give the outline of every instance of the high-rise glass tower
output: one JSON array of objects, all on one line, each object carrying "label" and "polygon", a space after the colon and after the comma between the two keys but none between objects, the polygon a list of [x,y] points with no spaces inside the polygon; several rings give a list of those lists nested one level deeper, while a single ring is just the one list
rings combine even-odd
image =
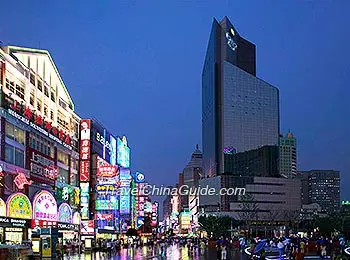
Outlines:
[{"label": "high-rise glass tower", "polygon": [[278,145],[279,135],[279,92],[277,88],[256,77],[256,48],[254,44],[241,37],[228,18],[224,17],[220,23],[214,18],[202,73],[202,124],[203,158],[204,176],[211,176],[219,175],[225,172],[224,165],[224,153],[242,152],[266,145]]}]

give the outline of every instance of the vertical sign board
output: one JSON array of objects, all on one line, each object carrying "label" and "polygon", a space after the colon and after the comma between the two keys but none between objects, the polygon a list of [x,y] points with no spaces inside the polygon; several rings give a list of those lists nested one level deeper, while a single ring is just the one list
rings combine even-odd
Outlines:
[{"label": "vertical sign board", "polygon": [[80,195],[81,195],[80,201],[81,209],[81,219],[85,220],[89,219],[89,192],[90,170],[91,148],[90,140],[91,138],[91,120],[85,119],[80,121],[80,185],[81,191]]},{"label": "vertical sign board", "polygon": [[80,125],[80,181],[83,182],[89,182],[90,176],[90,141],[91,133],[90,135],[91,129],[91,121],[87,119],[83,119],[85,120],[81,120]]}]

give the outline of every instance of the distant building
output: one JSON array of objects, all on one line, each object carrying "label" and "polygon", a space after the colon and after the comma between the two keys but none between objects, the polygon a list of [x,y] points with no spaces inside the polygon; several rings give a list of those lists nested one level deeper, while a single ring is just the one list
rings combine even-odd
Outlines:
[{"label": "distant building", "polygon": [[[171,195],[167,195],[163,202],[163,218],[164,220],[171,216],[172,210],[172,206],[171,201],[172,197]],[[170,186],[168,188],[172,189],[174,187]]]},{"label": "distant building", "polygon": [[209,177],[219,175],[224,173],[225,158],[224,153],[233,151],[242,152],[258,148],[265,145],[278,145],[279,132],[279,89],[256,77],[256,46],[241,36],[226,16],[220,23],[214,18],[212,26],[202,72],[202,122],[203,166],[204,176]]},{"label": "distant building", "polygon": [[325,213],[329,215],[340,211],[340,172],[333,170],[311,170],[309,171],[302,171],[298,172],[299,178],[301,179],[302,185],[301,193],[302,199],[302,204],[318,203],[322,209],[322,213]]},{"label": "distant building", "polygon": [[280,161],[279,165],[280,169],[280,174],[285,177],[289,178],[293,178],[297,176],[297,158],[296,143],[296,139],[291,132],[288,132],[285,137],[282,134],[279,139],[279,144],[280,152],[279,150],[280,157]]},{"label": "distant building", "polygon": [[268,177],[279,177],[279,146],[263,146],[263,147],[256,149],[238,153],[230,154],[224,154],[225,163],[224,166],[225,175],[243,176]]},{"label": "distant building", "polygon": [[306,221],[314,220],[320,217],[324,217],[326,215],[322,214],[322,210],[321,206],[317,203],[312,203],[310,204],[303,204],[301,210],[300,217],[301,215],[301,220]]},{"label": "distant building", "polygon": [[[183,172],[179,174],[179,183],[180,187],[184,185],[189,188],[192,187],[196,187],[198,186],[198,182],[201,177],[202,171],[202,153],[199,149],[198,145],[197,145],[195,150],[192,154],[191,159],[183,170]],[[181,198],[181,206],[182,210],[189,209],[189,201],[190,199],[188,195],[182,195]],[[191,198],[192,202],[194,198]]]},{"label": "distant building", "polygon": [[[296,179],[277,178],[269,177],[241,177],[229,175],[222,175],[217,177],[200,180],[200,185],[203,186],[207,185],[218,190],[221,188],[239,188],[234,196],[200,196],[200,210],[201,214],[208,214],[212,213],[225,215],[229,215],[239,220],[247,220],[244,218],[255,216],[256,220],[263,221],[273,220],[276,221],[289,221],[298,217],[301,209],[300,188],[300,180]],[[245,195],[243,195],[243,187],[245,190]]]}]

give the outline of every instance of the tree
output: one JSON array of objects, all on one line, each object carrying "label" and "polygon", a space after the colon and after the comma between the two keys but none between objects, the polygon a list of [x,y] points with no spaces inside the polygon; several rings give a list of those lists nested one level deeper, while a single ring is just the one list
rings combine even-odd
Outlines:
[{"label": "tree", "polygon": [[247,224],[248,234],[250,231],[250,229],[253,221],[258,221],[259,217],[259,207],[253,195],[249,193],[245,193],[247,194],[241,196],[240,198],[240,202],[239,206],[241,210],[239,214],[240,219],[245,222],[246,226]]},{"label": "tree", "polygon": [[216,237],[224,236],[229,234],[229,230],[231,226],[231,223],[236,226],[237,226],[237,222],[232,218],[228,216],[218,216],[211,215],[207,216],[200,216],[199,218],[199,222],[203,229],[210,235],[212,234],[215,238]]}]

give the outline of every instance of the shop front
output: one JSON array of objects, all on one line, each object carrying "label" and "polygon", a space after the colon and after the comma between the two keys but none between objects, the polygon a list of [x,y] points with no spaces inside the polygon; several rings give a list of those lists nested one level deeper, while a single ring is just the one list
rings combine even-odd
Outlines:
[{"label": "shop front", "polygon": [[[6,217],[2,216],[0,222],[0,232],[1,242],[5,242],[11,244],[21,244],[23,240],[27,240],[30,221],[32,217],[32,209],[31,204],[29,198],[25,194],[21,193],[16,193],[8,197],[6,204]],[[0,209],[1,215],[4,215],[3,212],[4,208],[3,207],[4,202],[1,199],[0,204]]]},{"label": "shop front", "polygon": [[57,227],[58,221],[58,213],[57,204],[55,199],[53,195],[48,191],[42,190],[35,195],[33,202],[33,217],[32,226],[33,230],[32,235],[33,244],[35,244],[36,251],[40,251],[35,253],[39,254],[41,258],[52,258],[56,256],[56,245],[58,241],[58,231]]},{"label": "shop front", "polygon": [[70,243],[77,243],[79,240],[79,225],[77,224],[73,224],[73,214],[72,209],[69,204],[65,203],[63,203],[59,206],[58,213],[59,220],[58,225],[58,229],[59,243],[63,245],[65,245],[69,242]]}]

